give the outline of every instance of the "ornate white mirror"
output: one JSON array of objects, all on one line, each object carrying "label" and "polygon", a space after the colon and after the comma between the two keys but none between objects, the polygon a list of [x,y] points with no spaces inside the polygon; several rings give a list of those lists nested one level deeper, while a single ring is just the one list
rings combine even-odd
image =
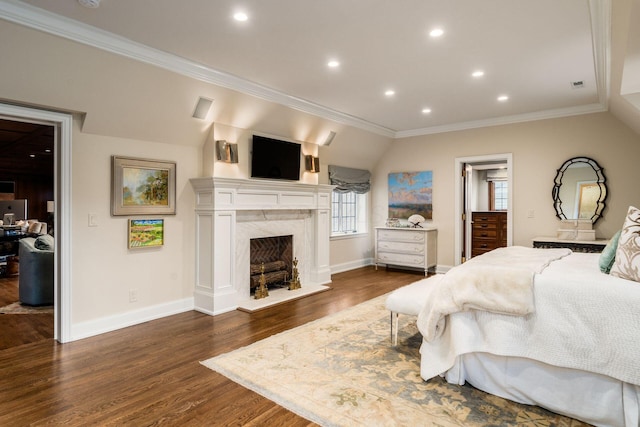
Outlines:
[{"label": "ornate white mirror", "polygon": [[554,181],[552,195],[557,217],[561,219],[590,219],[594,225],[600,217],[605,207],[605,202],[607,195],[606,179],[602,169],[595,160],[587,157],[576,157],[566,161],[558,171]]}]

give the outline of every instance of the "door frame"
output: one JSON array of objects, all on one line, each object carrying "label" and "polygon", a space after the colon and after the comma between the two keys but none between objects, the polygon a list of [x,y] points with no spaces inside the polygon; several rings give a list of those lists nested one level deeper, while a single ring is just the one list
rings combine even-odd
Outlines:
[{"label": "door frame", "polygon": [[[464,183],[462,171],[466,164],[496,162],[507,163],[508,199],[507,222],[507,246],[513,245],[513,157],[512,153],[502,153],[500,154],[494,154],[478,156],[460,157],[456,157],[454,161],[455,181],[455,203],[454,248],[454,267],[462,263],[462,252],[467,239],[471,239],[469,233],[464,233],[464,221],[461,219],[464,212],[464,196],[462,187]],[[465,240],[463,243],[463,235]]]},{"label": "door frame", "polygon": [[72,222],[71,199],[72,130],[73,122],[72,115],[68,114],[7,104],[0,103],[0,117],[9,120],[46,124],[54,127],[54,218],[55,230],[54,271],[54,339],[62,343],[71,341],[71,281],[71,226]]}]

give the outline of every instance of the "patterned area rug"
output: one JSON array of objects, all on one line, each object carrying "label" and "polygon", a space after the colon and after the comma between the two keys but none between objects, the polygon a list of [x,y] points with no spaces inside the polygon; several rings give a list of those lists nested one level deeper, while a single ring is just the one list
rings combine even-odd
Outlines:
[{"label": "patterned area rug", "polygon": [[53,314],[54,310],[53,306],[40,306],[36,307],[23,305],[19,302],[16,302],[0,308],[0,314]]},{"label": "patterned area rug", "polygon": [[415,318],[401,315],[399,343],[395,348],[390,345],[389,312],[384,308],[385,295],[338,313],[268,338],[241,349],[206,360],[202,364],[311,421],[324,426],[530,426],[584,426],[583,423],[552,413],[540,408],[515,403],[480,391],[468,385],[462,386],[452,385],[437,377],[426,382],[419,376],[419,347],[422,339],[415,325]]}]

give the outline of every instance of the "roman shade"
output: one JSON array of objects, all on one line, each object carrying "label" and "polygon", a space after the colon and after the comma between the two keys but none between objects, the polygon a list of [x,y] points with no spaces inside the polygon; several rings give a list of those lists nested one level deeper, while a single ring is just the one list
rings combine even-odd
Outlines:
[{"label": "roman shade", "polygon": [[353,192],[359,194],[363,194],[369,192],[370,188],[370,179],[371,173],[367,170],[358,169],[329,165],[328,167],[330,184],[338,186],[333,190],[340,192]]}]

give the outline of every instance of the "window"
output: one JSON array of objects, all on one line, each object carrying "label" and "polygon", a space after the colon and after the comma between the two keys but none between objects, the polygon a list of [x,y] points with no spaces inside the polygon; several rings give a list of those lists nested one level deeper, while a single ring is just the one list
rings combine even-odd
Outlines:
[{"label": "window", "polygon": [[508,181],[491,181],[489,194],[490,210],[508,210]]},{"label": "window", "polygon": [[344,235],[366,232],[366,194],[357,194],[353,192],[343,192],[333,191],[332,196],[332,227],[331,232],[332,236],[339,235]]}]

